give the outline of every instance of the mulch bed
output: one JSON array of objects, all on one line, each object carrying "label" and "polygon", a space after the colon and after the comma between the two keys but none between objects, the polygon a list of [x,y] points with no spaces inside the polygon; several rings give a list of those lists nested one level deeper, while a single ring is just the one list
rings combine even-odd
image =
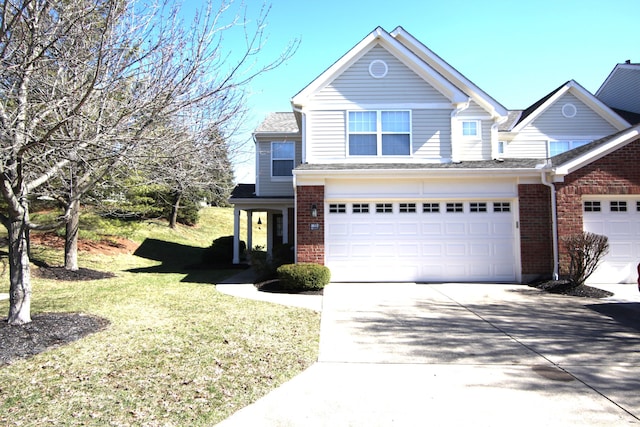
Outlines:
[{"label": "mulch bed", "polygon": [[290,290],[282,287],[280,280],[276,279],[272,279],[254,284],[260,292],[277,293],[299,294],[302,295],[323,295],[323,290],[310,291],[296,292]]},{"label": "mulch bed", "polygon": [[[109,320],[95,316],[81,313],[40,313],[32,316],[32,322],[24,325],[10,325],[5,321],[0,322],[0,366],[7,365],[18,359],[28,358],[52,348],[71,343],[91,334],[104,329],[109,325]],[[82,268],[75,271],[68,270],[63,267],[44,266],[32,269],[34,276],[53,280],[78,281],[99,280],[116,276],[112,273]]]},{"label": "mulch bed", "polygon": [[64,267],[41,266],[33,270],[34,276],[41,278],[47,279],[69,281],[76,281],[97,280],[115,277],[115,273],[99,271],[85,268],[80,268],[74,271],[65,269]]},{"label": "mulch bed", "polygon": [[544,281],[531,284],[529,286],[534,287],[543,291],[556,294],[589,298],[595,298],[597,299],[609,297],[613,295],[611,292],[585,285],[575,286],[570,282],[565,280],[550,280],[548,281]]},{"label": "mulch bed", "polygon": [[79,313],[40,313],[32,316],[32,322],[24,325],[9,325],[6,321],[0,322],[0,366],[11,364],[15,360],[28,358],[52,348],[71,343],[91,334],[105,329],[109,324],[108,320],[100,317]]}]

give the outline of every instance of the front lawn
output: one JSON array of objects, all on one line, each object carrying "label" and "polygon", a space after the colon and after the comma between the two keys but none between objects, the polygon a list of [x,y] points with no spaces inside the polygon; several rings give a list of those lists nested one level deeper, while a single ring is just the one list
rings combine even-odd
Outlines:
[{"label": "front lawn", "polygon": [[[80,266],[116,273],[116,277],[101,280],[68,282],[34,277],[33,314],[53,312],[81,312],[106,319],[109,323],[105,329],[69,344],[54,348],[28,359],[16,360],[7,365],[0,365],[0,425],[154,425],[171,426],[215,424],[297,374],[317,359],[320,315],[310,311],[239,299],[218,293],[213,284],[237,271],[198,270],[194,272],[172,262],[166,269],[167,260],[149,259],[127,253],[107,255],[99,253],[81,253]],[[226,227],[212,235],[212,229],[233,216],[233,209],[209,208],[204,211],[201,226],[170,231],[155,222],[133,232],[130,237],[140,241],[173,241],[177,248],[188,248],[187,242],[194,242],[190,249],[195,253],[215,238],[232,232]],[[34,252],[51,263],[59,254],[52,249],[36,248]],[[1,301],[0,308],[3,318],[8,310],[8,301]],[[6,271],[2,277],[7,288]]]}]

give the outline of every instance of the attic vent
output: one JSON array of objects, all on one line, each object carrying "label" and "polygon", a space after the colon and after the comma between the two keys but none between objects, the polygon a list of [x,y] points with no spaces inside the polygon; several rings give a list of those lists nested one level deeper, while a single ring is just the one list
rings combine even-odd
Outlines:
[{"label": "attic vent", "polygon": [[388,67],[386,63],[382,60],[373,60],[369,66],[369,72],[371,76],[377,79],[386,77],[388,71]]},{"label": "attic vent", "polygon": [[567,118],[572,118],[576,116],[577,112],[577,108],[573,104],[569,103],[562,105],[562,115]]}]

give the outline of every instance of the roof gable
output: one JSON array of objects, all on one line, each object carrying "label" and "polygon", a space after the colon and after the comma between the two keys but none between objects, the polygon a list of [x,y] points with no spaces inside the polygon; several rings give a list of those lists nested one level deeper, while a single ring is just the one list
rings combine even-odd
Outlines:
[{"label": "roof gable", "polygon": [[566,94],[570,93],[577,98],[614,127],[619,130],[629,127],[629,123],[617,114],[610,108],[585,89],[574,80],[570,80],[535,103],[523,111],[511,132],[517,133],[521,131],[539,117]]},{"label": "roof gable", "polygon": [[617,64],[598,90],[595,96],[607,105],[612,108],[638,114],[640,114],[640,64],[625,63],[623,64]]},{"label": "roof gable", "polygon": [[397,40],[382,28],[378,27],[313,81],[292,98],[291,102],[294,106],[299,108],[307,105],[312,97],[332,82],[367,53],[376,46],[381,46],[393,55],[425,81],[445,96],[453,104],[460,104],[468,102],[469,97],[466,93],[444,77],[430,66],[411,50]]}]

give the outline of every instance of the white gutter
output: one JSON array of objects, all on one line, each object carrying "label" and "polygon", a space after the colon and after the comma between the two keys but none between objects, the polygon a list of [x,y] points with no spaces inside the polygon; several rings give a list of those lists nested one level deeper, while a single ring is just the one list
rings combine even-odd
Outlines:
[{"label": "white gutter", "polygon": [[547,175],[548,168],[543,168],[541,175],[542,183],[546,186],[550,188],[551,194],[551,203],[552,225],[552,247],[554,263],[553,274],[553,280],[558,280],[559,276],[559,256],[558,243],[557,220],[557,209],[556,190],[554,184],[547,180]]}]

